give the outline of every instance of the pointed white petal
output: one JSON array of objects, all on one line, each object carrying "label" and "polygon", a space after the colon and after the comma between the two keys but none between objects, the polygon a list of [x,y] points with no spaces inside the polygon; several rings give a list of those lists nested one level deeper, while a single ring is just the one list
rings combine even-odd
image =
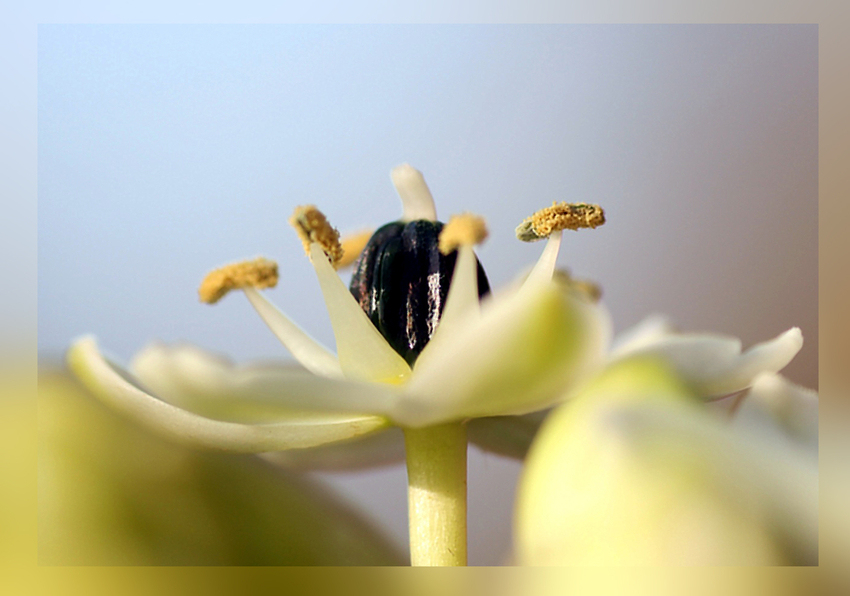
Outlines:
[{"label": "pointed white petal", "polygon": [[560,248],[562,236],[562,231],[555,231],[547,238],[546,245],[539,259],[532,269],[526,280],[524,285],[532,285],[551,280],[555,269]]},{"label": "pointed white petal", "polygon": [[336,378],[342,378],[343,374],[337,357],[329,350],[311,337],[254,288],[248,287],[243,290],[249,301],[261,317],[272,331],[296,359],[301,364],[308,370],[318,375]]},{"label": "pointed white petal", "polygon": [[[171,404],[209,418],[233,422],[270,422],[282,415],[295,417],[305,415],[296,407],[285,403],[275,404],[257,403],[259,398],[248,394],[250,382],[249,375],[259,367],[238,366],[228,359],[188,344],[172,345],[156,343],[147,346],[134,355],[129,370],[146,391]],[[310,384],[315,377],[297,365],[293,364],[274,367],[289,377],[281,382],[289,381],[289,388]],[[280,394],[287,394],[287,387],[280,387]]]},{"label": "pointed white petal", "polygon": [[707,398],[724,396],[749,387],[758,374],[765,372],[777,372],[786,366],[802,347],[803,339],[799,328],[793,328],[771,340],[756,345],[742,353],[740,340],[730,337],[706,334],[680,334],[660,335],[657,340],[628,351],[620,349],[616,358],[632,355],[645,354],[661,356],[675,368],[678,374],[689,382],[697,394]]},{"label": "pointed white petal", "polygon": [[275,422],[279,420],[309,419],[344,414],[374,414],[392,410],[399,393],[390,386],[320,377],[294,365],[265,364],[239,365],[194,347],[185,345],[168,346],[160,344],[147,347],[134,358],[132,369],[143,385],[168,402],[204,416],[234,422]]},{"label": "pointed white petal", "polygon": [[383,383],[398,384],[403,382],[410,376],[410,367],[392,348],[378,331],[360,307],[333,268],[320,246],[314,243],[311,247],[311,260],[316,271],[336,339],[339,362],[344,374],[349,378]]},{"label": "pointed white petal", "polygon": [[[266,417],[276,408],[280,415],[276,423],[252,424],[215,420],[168,403],[152,395],[133,380],[130,375],[105,359],[99,351],[93,337],[85,337],[74,343],[68,351],[67,360],[70,369],[93,393],[107,404],[157,431],[179,440],[210,448],[241,452],[261,452],[295,448],[305,448],[351,438],[374,431],[386,425],[386,421],[380,417],[349,415],[311,415],[295,412],[287,419],[285,408],[277,407],[262,393],[253,396],[255,402],[235,400],[236,405],[232,409],[235,417]],[[309,388],[303,383],[294,390],[303,394]],[[313,377],[327,383],[341,383],[318,377]],[[303,403],[307,401],[306,395],[297,395]],[[253,404],[254,411],[248,412]]]},{"label": "pointed white petal", "polygon": [[461,246],[458,250],[458,255],[445,307],[441,316],[440,326],[448,325],[449,327],[458,325],[467,317],[477,318],[480,313],[479,300],[477,259],[471,246]]},{"label": "pointed white petal", "polygon": [[403,164],[393,169],[391,173],[391,179],[402,201],[403,207],[403,221],[425,220],[436,221],[436,211],[433,198],[421,172],[417,170],[408,164]]},{"label": "pointed white petal", "polygon": [[451,343],[417,369],[405,390],[408,394],[391,418],[409,426],[422,426],[461,418],[526,413],[547,407],[560,400],[568,389],[600,366],[609,340],[610,324],[606,311],[599,305],[591,303],[552,282],[486,301],[482,306],[481,319],[463,327]]},{"label": "pointed white petal", "polygon": [[458,256],[446,301],[437,329],[418,357],[413,369],[418,368],[423,361],[427,361],[435,353],[440,351],[445,342],[451,341],[452,332],[466,324],[477,320],[480,316],[477,277],[477,260],[471,246],[461,246],[458,250]]}]

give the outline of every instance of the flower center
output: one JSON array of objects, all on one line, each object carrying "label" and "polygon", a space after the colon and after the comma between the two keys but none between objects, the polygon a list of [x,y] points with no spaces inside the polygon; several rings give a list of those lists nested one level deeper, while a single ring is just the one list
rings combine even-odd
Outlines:
[{"label": "flower center", "polygon": [[[435,332],[444,308],[457,257],[458,238],[452,238],[451,227],[436,221],[416,220],[408,222],[392,222],[378,229],[369,241],[356,263],[349,290],[372,322],[394,350],[412,365]],[[489,284],[485,273],[479,262],[477,270],[478,293],[481,298],[489,292]],[[451,233],[448,241],[442,240],[441,233],[445,229]],[[440,250],[441,240],[448,249],[445,253]]]},{"label": "flower center", "polygon": [[[454,271],[459,247],[476,245],[488,235],[482,218],[469,214],[453,217],[446,225],[436,220],[436,211],[431,193],[421,173],[407,163],[392,169],[391,179],[402,202],[403,214],[401,219],[379,228],[371,237],[355,263],[350,290],[360,306],[393,349],[412,365],[435,332],[443,312]],[[489,292],[489,283],[481,265],[476,261],[479,298]]]}]

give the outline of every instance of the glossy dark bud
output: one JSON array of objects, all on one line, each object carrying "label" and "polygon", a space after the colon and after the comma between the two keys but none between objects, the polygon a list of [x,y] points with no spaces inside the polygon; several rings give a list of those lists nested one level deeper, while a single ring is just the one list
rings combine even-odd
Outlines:
[{"label": "glossy dark bud", "polygon": [[[444,308],[457,257],[456,250],[445,256],[438,249],[438,238],[444,224],[434,221],[417,220],[408,222],[393,222],[378,229],[372,236],[356,263],[349,290],[385,339],[411,366],[434,333]],[[483,269],[478,262],[478,290],[480,298],[489,292],[489,284]]]}]

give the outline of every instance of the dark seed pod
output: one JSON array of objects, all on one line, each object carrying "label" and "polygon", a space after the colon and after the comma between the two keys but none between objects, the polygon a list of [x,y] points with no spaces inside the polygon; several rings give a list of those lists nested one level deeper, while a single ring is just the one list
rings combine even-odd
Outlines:
[{"label": "dark seed pod", "polygon": [[[385,339],[411,366],[434,333],[443,311],[457,256],[456,250],[444,256],[438,249],[438,240],[443,224],[435,221],[417,220],[409,222],[394,222],[377,229],[356,262],[349,290]],[[478,290],[480,298],[489,292],[489,284],[483,269],[478,262]]]}]

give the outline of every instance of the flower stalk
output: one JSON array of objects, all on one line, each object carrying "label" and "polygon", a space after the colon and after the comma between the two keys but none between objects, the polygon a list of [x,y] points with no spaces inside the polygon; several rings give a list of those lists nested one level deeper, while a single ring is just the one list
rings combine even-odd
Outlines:
[{"label": "flower stalk", "polygon": [[411,566],[465,566],[467,562],[467,435],[466,428],[462,423],[455,422],[422,428],[405,429],[405,441],[408,477],[409,525]]}]

